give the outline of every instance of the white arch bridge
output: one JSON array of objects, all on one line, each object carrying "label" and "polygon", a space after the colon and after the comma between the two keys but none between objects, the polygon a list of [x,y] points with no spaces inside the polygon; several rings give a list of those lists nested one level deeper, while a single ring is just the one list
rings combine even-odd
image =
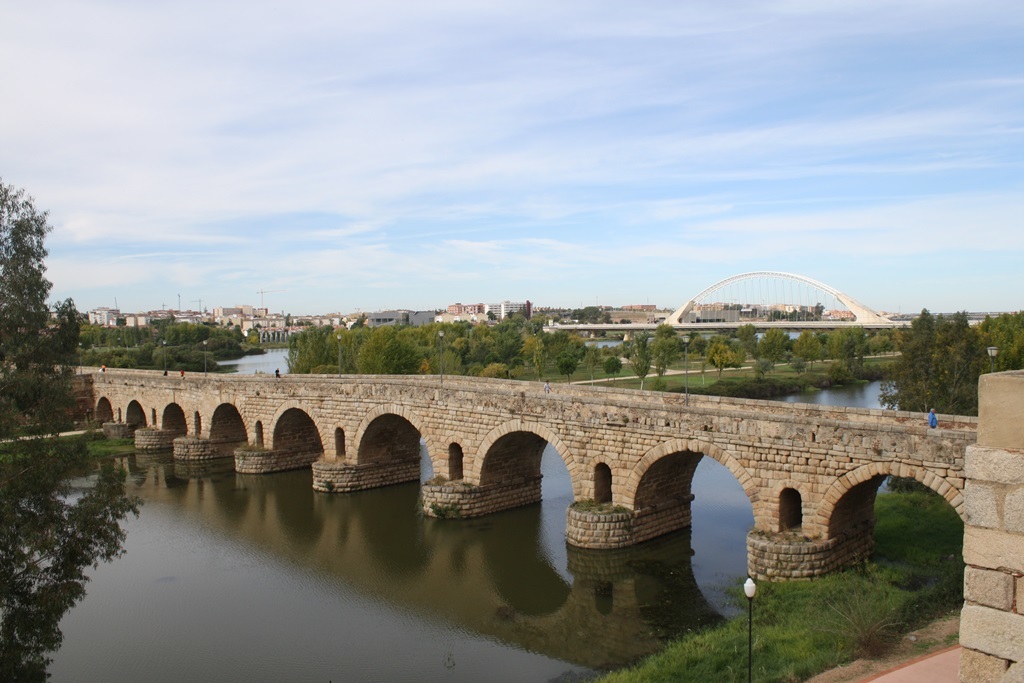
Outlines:
[{"label": "white arch bridge", "polygon": [[849,310],[857,324],[892,324],[890,320],[864,305],[849,295],[828,285],[801,275],[775,271],[756,271],[732,276],[707,287],[688,301],[664,321],[669,324],[682,324],[689,313],[700,303],[706,300],[712,295],[738,283],[750,281],[759,282],[766,279],[787,282],[794,282],[830,296]]},{"label": "white arch bridge", "polygon": [[[755,271],[735,275],[715,283],[691,298],[665,319],[641,323],[583,324],[558,324],[546,326],[546,330],[568,330],[586,333],[609,331],[631,332],[654,329],[659,324],[668,324],[678,329],[714,331],[733,329],[751,323],[759,328],[808,329],[831,329],[853,326],[878,329],[906,326],[906,322],[892,320],[869,308],[850,295],[822,282],[801,275],[776,271]],[[828,315],[822,303],[823,299],[841,308],[838,315]],[[712,298],[717,294],[727,300]],[[798,301],[801,295],[808,298]]]}]

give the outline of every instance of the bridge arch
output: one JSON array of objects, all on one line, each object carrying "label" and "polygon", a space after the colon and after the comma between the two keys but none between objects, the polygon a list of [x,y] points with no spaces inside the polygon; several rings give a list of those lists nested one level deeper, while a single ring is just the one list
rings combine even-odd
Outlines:
[{"label": "bridge arch", "polygon": [[114,420],[114,413],[112,405],[109,399],[105,397],[100,397],[96,403],[94,416],[96,421],[100,423],[110,422]]},{"label": "bridge arch", "polygon": [[285,456],[304,455],[310,455],[323,456],[323,443],[316,423],[307,411],[301,407],[296,406],[286,408],[275,417],[272,439],[272,449]]},{"label": "bridge arch", "polygon": [[187,435],[187,422],[184,411],[180,405],[176,403],[171,403],[166,405],[162,413],[161,422],[161,429],[173,432],[178,436]]},{"label": "bridge arch", "polygon": [[[498,442],[508,436],[519,433],[533,435],[553,447],[567,468],[572,482],[574,500],[579,499],[582,494],[582,487],[579,475],[580,471],[575,458],[570,450],[557,433],[541,423],[527,420],[515,419],[494,427],[482,441],[476,455],[472,460],[470,467],[464,469],[467,480],[480,484],[484,484],[485,470],[488,466],[488,457],[493,455],[492,451]],[[537,453],[536,464],[537,474],[540,474],[540,456],[543,450],[542,445]]]},{"label": "bridge arch", "polygon": [[[378,406],[366,414],[356,431],[355,461],[350,464],[382,463],[406,461],[420,463],[420,440],[423,436],[423,419],[413,411],[404,406],[395,404],[387,404]],[[440,471],[433,462],[434,453],[428,443],[428,455],[436,471]]]},{"label": "bridge arch", "polygon": [[236,447],[246,445],[248,441],[248,433],[243,418],[234,403],[221,403],[214,411],[209,422],[209,441],[214,444],[218,451],[225,455],[230,455]]},{"label": "bridge arch", "polygon": [[[866,507],[869,498],[872,508],[872,520],[874,498],[885,477],[890,476],[912,478],[942,496],[954,509],[961,519],[965,519],[964,500],[962,491],[947,480],[925,467],[885,461],[864,465],[837,479],[825,493],[815,519],[817,532],[829,539],[842,532],[842,520],[837,518],[837,509],[841,515],[844,511],[849,515],[858,504],[863,508],[860,517],[868,514]],[[859,495],[863,500],[858,501],[850,497]]]},{"label": "bridge arch", "polygon": [[850,310],[854,314],[857,323],[863,324],[872,323],[886,323],[890,321],[858,301],[849,295],[823,283],[804,276],[790,273],[774,271],[755,271],[732,276],[711,285],[693,297],[666,319],[666,324],[681,324],[697,303],[701,301],[707,296],[736,282],[766,278],[789,280],[813,287],[832,296]]},{"label": "bridge arch", "polygon": [[145,410],[137,400],[133,400],[129,402],[125,411],[125,423],[130,426],[135,427],[145,427],[147,423]]},{"label": "bridge arch", "polygon": [[677,438],[664,442],[648,451],[628,474],[621,504],[631,508],[635,508],[637,494],[643,477],[652,466],[664,457],[677,453],[690,452],[708,456],[727,468],[734,476],[755,508],[755,516],[759,494],[757,485],[750,473],[729,453],[713,443],[700,439],[691,439]]}]

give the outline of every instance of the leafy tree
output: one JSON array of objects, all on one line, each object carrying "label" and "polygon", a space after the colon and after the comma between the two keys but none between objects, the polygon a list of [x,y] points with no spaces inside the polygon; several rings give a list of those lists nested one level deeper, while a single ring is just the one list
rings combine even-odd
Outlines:
[{"label": "leafy tree", "polygon": [[718,376],[721,377],[722,371],[726,368],[737,368],[742,366],[744,356],[744,352],[734,350],[724,338],[718,338],[712,342],[707,352],[707,361],[718,370]]},{"label": "leafy tree", "polygon": [[589,346],[586,351],[583,358],[583,362],[590,374],[591,381],[593,384],[595,371],[601,362],[601,349],[595,346]]},{"label": "leafy tree", "polygon": [[579,362],[579,358],[576,353],[569,349],[565,349],[560,353],[556,359],[556,363],[559,374],[567,376],[567,383],[571,382],[571,377],[578,367]]},{"label": "leafy tree", "polygon": [[814,362],[821,359],[822,351],[822,347],[820,342],[816,336],[809,330],[803,330],[793,345],[793,353],[807,363],[812,367]]},{"label": "leafy tree", "polygon": [[1014,370],[1024,368],[1024,312],[999,314],[996,318],[988,317],[980,324],[980,331],[984,338],[983,342],[984,346],[996,346],[999,350],[997,356],[989,366],[996,371]]},{"label": "leafy tree", "polygon": [[786,358],[790,342],[789,337],[784,331],[776,328],[772,328],[767,331],[758,343],[758,358],[768,361],[768,373],[774,368],[774,364],[781,362]]},{"label": "leafy tree", "polygon": [[393,326],[373,327],[359,350],[357,365],[359,372],[363,374],[416,374],[419,368],[421,357],[412,341],[401,333],[399,329]]},{"label": "leafy tree", "polygon": [[887,407],[920,412],[925,412],[932,408],[939,412],[969,415],[976,415],[978,406],[977,383],[979,375],[987,369],[988,361],[980,332],[970,325],[965,313],[935,317],[924,309],[920,316],[912,322],[910,328],[899,331],[897,342],[900,355],[890,368],[888,378],[883,382],[881,400]]},{"label": "leafy tree", "polygon": [[757,358],[758,344],[756,327],[752,324],[747,323],[737,328],[736,332],[736,336],[739,341],[740,346],[745,355],[752,358]]},{"label": "leafy tree", "polygon": [[657,376],[663,377],[671,364],[676,360],[681,353],[680,343],[675,331],[670,325],[663,324],[658,326],[655,332],[655,339],[651,347],[652,358]]},{"label": "leafy tree", "polygon": [[623,366],[620,358],[616,353],[615,355],[611,355],[606,358],[603,363],[603,369],[606,374],[610,376],[617,377],[621,371]]},{"label": "leafy tree", "polygon": [[119,523],[129,512],[137,511],[137,502],[124,494],[124,472],[105,465],[95,478],[95,485],[80,496],[72,497],[68,481],[90,462],[82,439],[56,439],[75,403],[71,383],[78,347],[79,318],[71,299],[56,304],[52,321],[46,301],[51,285],[44,277],[45,237],[50,229],[45,212],[39,212],[25,192],[0,183],[0,341],[0,454],[0,680],[45,680],[48,653],[61,645],[60,619],[85,594],[86,568],[121,554],[124,535]]},{"label": "leafy tree", "polygon": [[547,359],[547,353],[545,347],[544,339],[540,334],[529,336],[524,342],[522,353],[534,368],[538,379],[543,378]]},{"label": "leafy tree", "polygon": [[857,377],[863,366],[863,360],[868,348],[866,332],[862,326],[847,328],[837,329],[829,335],[828,348],[830,357],[840,376]]},{"label": "leafy tree", "polygon": [[645,332],[641,332],[636,335],[631,345],[629,356],[629,361],[634,373],[640,380],[641,384],[640,388],[643,389],[644,379],[649,374],[652,362],[652,353],[649,335]]}]

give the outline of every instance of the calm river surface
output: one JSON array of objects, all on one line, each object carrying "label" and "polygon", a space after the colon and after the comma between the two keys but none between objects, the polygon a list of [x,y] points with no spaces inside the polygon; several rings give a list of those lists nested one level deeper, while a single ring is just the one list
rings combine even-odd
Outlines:
[{"label": "calm river surface", "polygon": [[[745,537],[753,521],[750,505],[731,473],[706,457],[694,477],[693,528],[632,549],[611,552],[581,551],[564,544],[565,511],[572,499],[568,471],[550,447],[542,459],[543,503],[474,520],[433,520],[416,514],[419,486],[415,483],[348,495],[314,493],[309,470],[261,476],[235,474],[229,464],[197,470],[174,463],[169,455],[124,457],[130,492],[145,500],[138,518],[128,519],[125,555],[92,571],[87,597],[62,620],[64,643],[50,668],[53,681],[388,681],[579,681],[596,671],[621,666],[661,648],[664,639],[737,613],[725,592],[745,576]],[[282,357],[261,359],[285,370]],[[424,457],[421,478],[433,475]]]}]

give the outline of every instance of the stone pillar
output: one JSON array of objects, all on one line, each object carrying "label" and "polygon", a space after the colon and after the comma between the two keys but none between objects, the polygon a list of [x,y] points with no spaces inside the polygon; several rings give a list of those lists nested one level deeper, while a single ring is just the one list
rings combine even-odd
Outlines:
[{"label": "stone pillar", "polygon": [[967,447],[965,462],[965,532],[963,553],[966,565],[964,581],[965,603],[961,614],[960,641],[963,648],[960,664],[960,680],[964,683],[992,683],[1024,680],[1024,419],[1024,371],[982,375],[979,385],[979,421],[977,444]]},{"label": "stone pillar", "polygon": [[610,507],[606,510],[602,509],[588,509],[570,505],[567,510],[566,529],[566,541],[571,546],[589,549],[614,549],[632,546],[637,542],[634,535],[634,515],[632,511]]},{"label": "stone pillar", "polygon": [[120,439],[131,438],[136,428],[135,425],[131,425],[123,422],[104,422],[102,428],[105,438],[112,439]]},{"label": "stone pillar", "polygon": [[208,440],[198,437],[189,435],[187,436],[179,436],[173,440],[173,455],[175,459],[190,460],[208,460],[216,458],[223,457]]},{"label": "stone pillar", "polygon": [[180,435],[180,432],[173,430],[166,430],[153,427],[137,429],[134,434],[135,448],[139,451],[150,451],[169,450],[173,448],[173,442],[176,437]]},{"label": "stone pillar", "polygon": [[748,576],[760,580],[784,580],[807,579],[833,572],[866,560],[871,556],[874,543],[874,520],[867,520],[831,539],[807,539],[794,532],[765,533],[754,529],[747,536],[748,557]]},{"label": "stone pillar", "polygon": [[244,446],[234,450],[235,471],[241,474],[265,474],[308,467],[322,455],[316,452],[287,451],[269,450]]},{"label": "stone pillar", "polygon": [[418,460],[414,461],[409,460],[353,465],[335,460],[319,459],[312,463],[313,477],[313,490],[331,493],[345,493],[381,487],[418,480],[420,476],[420,464]]},{"label": "stone pillar", "polygon": [[535,503],[541,501],[541,476],[534,477],[520,477],[506,483],[484,486],[474,486],[461,481],[427,484],[421,488],[424,516],[443,518],[469,518]]}]

